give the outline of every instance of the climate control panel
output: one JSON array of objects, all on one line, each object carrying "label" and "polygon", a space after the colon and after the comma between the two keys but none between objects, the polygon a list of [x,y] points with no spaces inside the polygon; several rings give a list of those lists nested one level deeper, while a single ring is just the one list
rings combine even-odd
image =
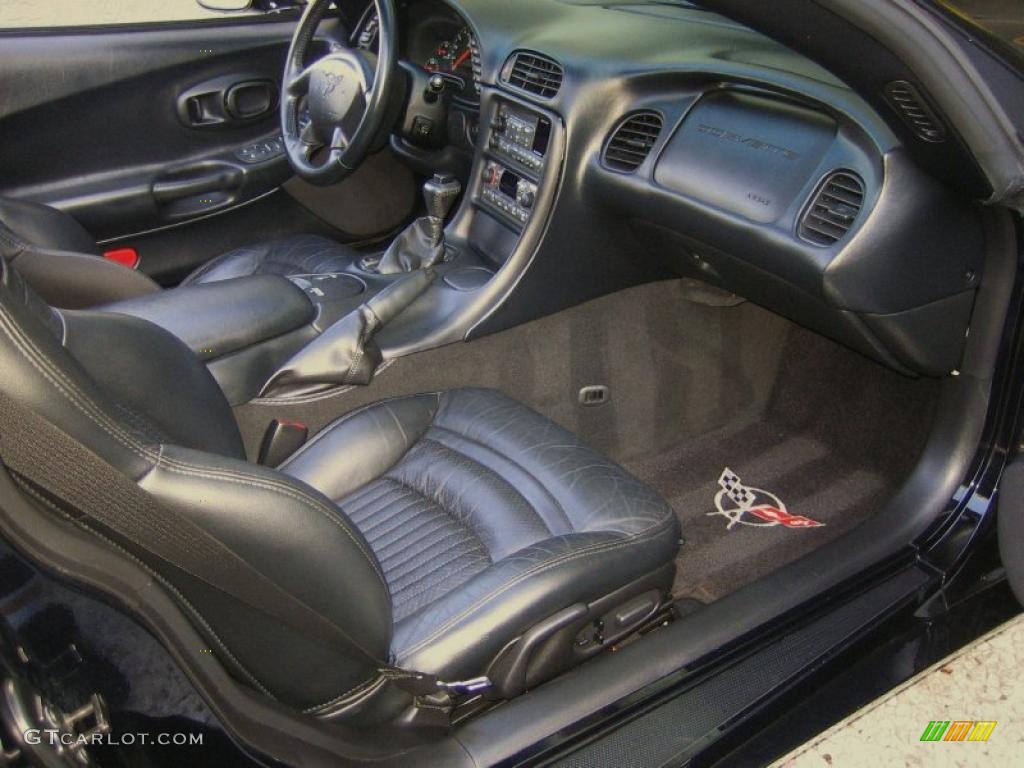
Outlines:
[{"label": "climate control panel", "polygon": [[538,188],[537,184],[521,176],[497,161],[489,160],[485,165],[481,195],[483,201],[521,223],[525,224],[528,220],[536,198]]}]

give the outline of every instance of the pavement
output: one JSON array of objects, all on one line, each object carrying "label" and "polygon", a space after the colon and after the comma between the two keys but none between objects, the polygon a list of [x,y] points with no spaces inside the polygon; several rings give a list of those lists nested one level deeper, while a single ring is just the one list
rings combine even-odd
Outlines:
[{"label": "pavement", "polygon": [[[989,766],[998,768],[1024,765],[1024,677],[1019,673],[1024,666],[1024,613],[915,676],[774,763],[772,768],[881,768],[891,766],[930,768]],[[927,734],[935,740],[922,741]]]},{"label": "pavement", "polygon": [[223,16],[223,12],[211,11],[203,8],[194,0],[0,0],[0,28],[15,28],[101,24],[207,19]]}]

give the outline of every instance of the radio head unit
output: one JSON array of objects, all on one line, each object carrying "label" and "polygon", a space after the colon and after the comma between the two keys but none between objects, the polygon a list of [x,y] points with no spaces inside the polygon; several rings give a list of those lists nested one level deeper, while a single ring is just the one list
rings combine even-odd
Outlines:
[{"label": "radio head unit", "polygon": [[552,119],[527,107],[499,98],[488,126],[488,136],[484,146],[485,156],[482,168],[481,183],[475,200],[499,219],[519,230],[529,222],[538,194],[552,140]]},{"label": "radio head unit", "polygon": [[535,172],[539,172],[543,166],[543,162],[548,150],[551,136],[551,123],[548,118],[512,104],[501,102],[490,125],[492,131],[489,143],[490,149],[497,155],[514,161]]}]

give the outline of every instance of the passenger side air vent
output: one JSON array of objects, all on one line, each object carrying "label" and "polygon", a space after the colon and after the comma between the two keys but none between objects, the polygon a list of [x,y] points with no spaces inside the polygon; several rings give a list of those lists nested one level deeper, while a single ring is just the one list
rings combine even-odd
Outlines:
[{"label": "passenger side air vent", "polygon": [[864,186],[859,177],[848,171],[837,171],[827,177],[816,192],[799,223],[799,237],[818,246],[830,246],[846,235],[852,227],[862,207],[864,200]]},{"label": "passenger side air vent", "polygon": [[649,155],[661,132],[663,125],[662,117],[656,112],[640,112],[627,117],[613,133],[605,148],[603,159],[605,166],[616,171],[630,173],[635,171]]},{"label": "passenger side air vent", "polygon": [[525,92],[549,99],[557,94],[563,82],[563,69],[557,62],[540,54],[521,51],[514,54],[506,65],[503,74],[504,81],[511,86]]},{"label": "passenger side air vent", "polygon": [[928,142],[943,142],[946,138],[946,129],[941,121],[929,106],[915,86],[908,82],[900,80],[891,82],[885,88],[885,95],[889,103],[918,138]]}]

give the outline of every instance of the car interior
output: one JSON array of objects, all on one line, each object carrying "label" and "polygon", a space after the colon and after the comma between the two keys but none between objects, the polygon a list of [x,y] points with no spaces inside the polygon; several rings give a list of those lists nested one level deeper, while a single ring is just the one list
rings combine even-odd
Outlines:
[{"label": "car interior", "polygon": [[874,41],[850,36],[847,57],[873,63],[843,72],[701,4],[628,0],[313,0],[296,11],[184,23],[0,33],[0,205],[3,500],[0,527],[17,554],[63,578],[81,598],[76,617],[99,645],[132,639],[166,671],[132,689],[143,710],[174,689],[253,752],[283,764],[482,765],[504,762],[592,714],[744,637],[925,535],[955,491],[977,445],[1014,278],[1016,230],[962,136],[913,72]]}]

